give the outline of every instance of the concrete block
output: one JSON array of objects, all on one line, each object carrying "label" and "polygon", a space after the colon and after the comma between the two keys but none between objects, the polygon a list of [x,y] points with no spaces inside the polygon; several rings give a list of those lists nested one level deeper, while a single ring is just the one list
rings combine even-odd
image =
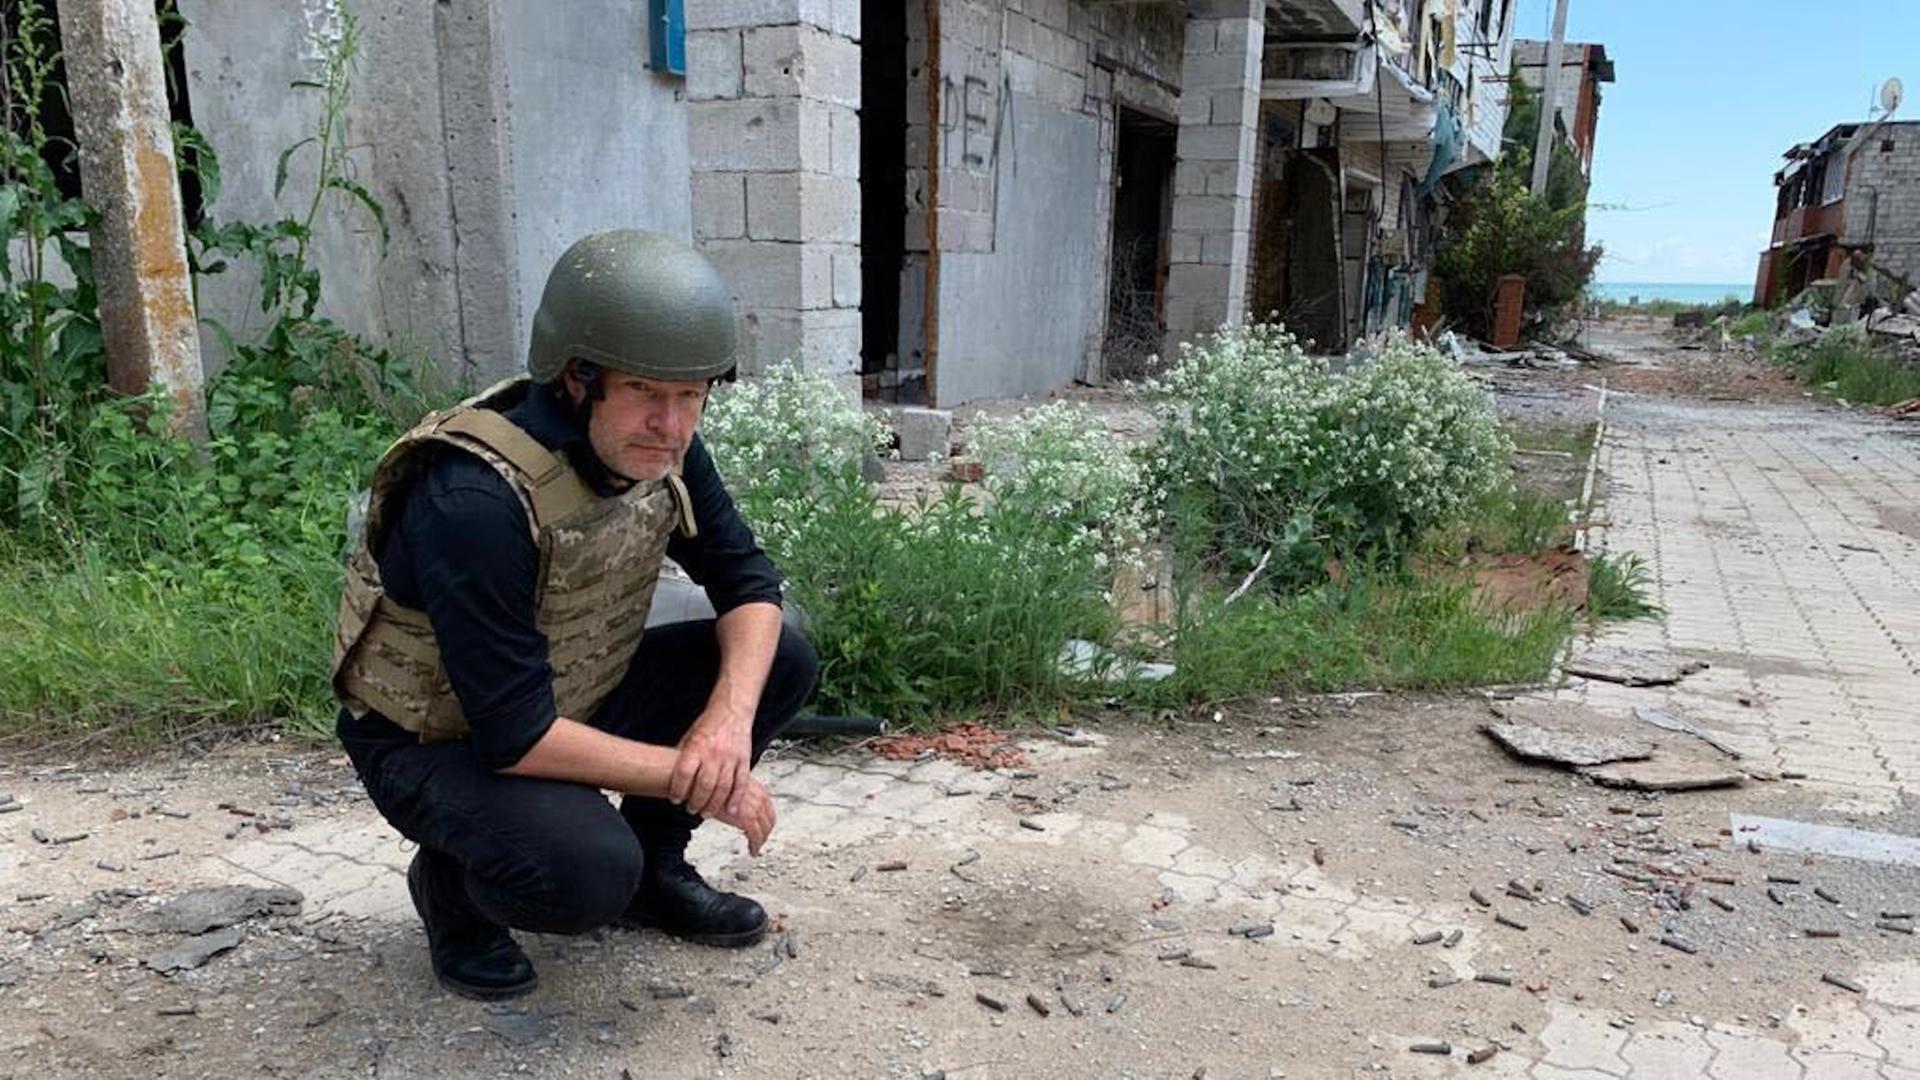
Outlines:
[{"label": "concrete block", "polygon": [[807,238],[804,227],[802,182],[804,174],[796,172],[752,174],[746,178],[747,235],[756,240],[798,242]]},{"label": "concrete block", "polygon": [[833,0],[696,0],[686,5],[687,27],[689,31],[759,27],[805,22],[818,26],[831,25],[833,17]]},{"label": "concrete block", "polygon": [[829,307],[832,302],[832,253],[820,245],[748,240],[731,240],[704,244],[702,250],[729,286],[742,309],[755,308],[798,310]]},{"label": "concrete block", "polygon": [[1191,18],[1186,21],[1186,34],[1183,46],[1183,51],[1186,56],[1210,55],[1216,52],[1218,22],[1211,20]]},{"label": "concrete block", "polygon": [[1252,154],[1251,129],[1237,125],[1209,125],[1204,127],[1184,126],[1180,129],[1176,153],[1180,160],[1232,161],[1250,158]]},{"label": "concrete block", "polygon": [[951,411],[916,407],[903,407],[888,410],[890,425],[897,432],[901,459],[908,461],[923,461],[950,456],[952,447],[951,431],[952,415]]},{"label": "concrete block", "polygon": [[861,306],[863,293],[862,256],[858,247],[850,247],[844,251],[836,251],[831,254],[833,306],[841,308],[857,308]]},{"label": "concrete block", "polygon": [[1213,196],[1185,196],[1174,199],[1171,226],[1174,231],[1230,231],[1234,225],[1235,200],[1229,197]]},{"label": "concrete block", "polygon": [[1204,233],[1189,231],[1177,231],[1172,233],[1170,238],[1169,259],[1170,263],[1196,263],[1202,261]]},{"label": "concrete block", "polygon": [[1260,100],[1257,90],[1251,85],[1211,92],[1210,122],[1215,125],[1235,125],[1251,123],[1258,117]]},{"label": "concrete block", "polygon": [[857,180],[861,177],[861,127],[858,114],[847,110],[838,110],[829,114],[830,128],[830,173],[835,176]]},{"label": "concrete block", "polygon": [[858,179],[804,172],[754,174],[747,178],[747,233],[752,239],[818,243],[858,243],[860,239],[860,192]]},{"label": "concrete block", "polygon": [[831,10],[828,27],[832,32],[856,42],[862,39],[862,0],[831,0]]},{"label": "concrete block", "polygon": [[1006,17],[1003,34],[1003,50],[1007,52],[1031,58],[1035,55],[1034,36],[1037,28],[1033,20],[1021,13],[1009,10]]},{"label": "concrete block", "polygon": [[1246,232],[1209,232],[1202,235],[1203,245],[1201,263],[1228,266],[1234,265],[1236,258],[1244,262]]},{"label": "concrete block", "polygon": [[690,32],[686,37],[686,92],[689,100],[696,101],[737,98],[742,95],[742,45],[740,32],[733,30]]},{"label": "concrete block", "polygon": [[1183,94],[1179,100],[1177,113],[1178,123],[1182,126],[1205,126],[1211,123],[1211,109],[1212,97],[1211,92],[1197,89]]},{"label": "concrete block", "polygon": [[1258,86],[1261,56],[1258,52],[1238,53],[1190,53],[1183,59],[1181,81],[1183,95],[1202,90],[1209,91],[1253,85]]},{"label": "concrete block", "polygon": [[1252,160],[1222,161],[1197,163],[1205,168],[1207,177],[1206,194],[1238,197],[1243,199],[1250,198],[1255,168]]},{"label": "concrete block", "polygon": [[797,98],[691,102],[688,107],[688,149],[692,169],[732,172],[792,170],[803,167],[803,124],[806,112]]},{"label": "concrete block", "polygon": [[1231,281],[1229,267],[1200,263],[1181,263],[1170,268],[1167,288],[1169,300],[1176,297],[1188,299],[1212,300],[1224,303]]},{"label": "concrete block", "polygon": [[1174,191],[1176,195],[1208,195],[1209,173],[1207,166],[1215,163],[1190,160],[1181,160],[1176,163],[1174,177]]},{"label": "concrete block", "polygon": [[862,315],[858,309],[834,308],[800,312],[802,338],[799,359],[804,370],[840,377],[853,376],[849,385],[857,392],[863,325]]},{"label": "concrete block", "polygon": [[691,178],[691,194],[694,240],[733,239],[746,237],[746,175],[734,173],[694,173]]},{"label": "concrete block", "polygon": [[799,96],[853,108],[860,106],[860,46],[853,41],[806,24],[752,29],[744,33],[743,58],[745,94],[756,96]]},{"label": "concrete block", "polygon": [[832,128],[834,116],[853,112],[842,107],[813,100],[806,100],[801,103],[798,113],[798,147],[800,168],[810,172],[827,174],[832,172]]},{"label": "concrete block", "polygon": [[1262,24],[1251,19],[1232,18],[1219,20],[1215,25],[1215,52],[1234,53],[1248,51],[1259,52],[1264,39],[1264,28]]}]

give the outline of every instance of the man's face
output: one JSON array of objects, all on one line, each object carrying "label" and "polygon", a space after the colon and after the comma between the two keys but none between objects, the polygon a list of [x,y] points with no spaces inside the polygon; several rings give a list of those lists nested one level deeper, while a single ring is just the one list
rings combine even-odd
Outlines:
[{"label": "man's face", "polygon": [[[615,473],[633,481],[662,480],[683,457],[689,447],[708,395],[707,382],[663,381],[602,369],[603,398],[592,406],[588,428],[589,441],[599,460]],[[577,402],[583,398],[585,390],[572,367],[565,374],[569,391]]]}]

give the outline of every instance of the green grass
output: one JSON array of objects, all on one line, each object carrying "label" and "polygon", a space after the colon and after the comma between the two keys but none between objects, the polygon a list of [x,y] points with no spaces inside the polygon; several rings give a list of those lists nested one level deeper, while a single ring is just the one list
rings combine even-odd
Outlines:
[{"label": "green grass", "polygon": [[1861,335],[1829,332],[1809,345],[1777,351],[1775,357],[1793,368],[1801,381],[1832,396],[1852,403],[1876,406],[1892,405],[1920,397],[1920,365],[1874,349]]},{"label": "green grass", "polygon": [[1565,502],[1560,498],[1531,489],[1516,486],[1512,491],[1491,493],[1481,499],[1461,522],[1436,534],[1430,542],[1431,549],[1455,557],[1469,553],[1539,555],[1569,542],[1570,530]]},{"label": "green grass", "polygon": [[1765,310],[1755,310],[1732,322],[1728,328],[1730,334],[1737,337],[1744,336],[1769,337],[1773,331],[1772,316]]},{"label": "green grass", "polygon": [[1461,521],[1431,537],[1430,547],[1444,554],[1456,556],[1470,553],[1539,555],[1570,542],[1571,534],[1568,509],[1580,494],[1586,464],[1593,451],[1596,427],[1595,423],[1565,424],[1507,423],[1505,430],[1519,452],[1516,463],[1523,466],[1510,490],[1491,492],[1473,505]]},{"label": "green grass", "polygon": [[1651,577],[1644,563],[1637,554],[1629,553],[1618,557],[1602,555],[1593,559],[1588,563],[1588,616],[1595,621],[1642,618],[1658,615],[1662,609],[1648,598],[1651,591]]},{"label": "green grass", "polygon": [[1479,600],[1470,585],[1435,579],[1369,577],[1285,599],[1251,592],[1229,606],[1218,592],[1191,599],[1170,650],[1177,674],[1162,683],[1134,687],[1131,693],[1160,703],[1217,700],[1283,691],[1319,692],[1360,688],[1426,690],[1529,682],[1545,678],[1572,626],[1571,614],[1563,608],[1495,612]]},{"label": "green grass", "polygon": [[134,567],[118,567],[96,553],[82,551],[67,562],[0,555],[0,733],[32,729],[37,736],[53,736],[113,727],[132,741],[163,737],[208,721],[239,726],[275,722],[317,733],[329,722],[334,708],[326,680],[339,568],[330,562],[274,563],[249,572],[186,581]]}]

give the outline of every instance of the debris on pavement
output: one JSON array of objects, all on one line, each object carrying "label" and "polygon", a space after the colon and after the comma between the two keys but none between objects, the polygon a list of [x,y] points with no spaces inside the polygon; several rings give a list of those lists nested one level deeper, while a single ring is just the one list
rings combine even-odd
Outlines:
[{"label": "debris on pavement", "polygon": [[1865,994],[1865,987],[1850,978],[1832,973],[1826,973],[1821,976],[1821,981],[1855,994]]},{"label": "debris on pavement", "polygon": [[872,747],[879,756],[892,760],[919,760],[932,757],[941,757],[980,769],[1010,769],[1024,766],[1027,758],[1006,733],[996,731],[982,724],[969,722],[951,725],[931,734],[907,734],[889,735],[873,740]]},{"label": "debris on pavement", "polygon": [[1655,751],[1654,744],[1609,736],[1554,731],[1528,724],[1503,723],[1484,725],[1482,730],[1515,756],[1532,761],[1543,761],[1570,766],[1595,766],[1613,762],[1651,759]]},{"label": "debris on pavement", "polygon": [[236,926],[191,937],[173,946],[153,954],[146,959],[146,965],[162,974],[168,975],[200,967],[213,957],[237,947],[244,939],[244,929]]},{"label": "debris on pavement", "polygon": [[1645,791],[1685,791],[1738,786],[1745,783],[1747,776],[1741,771],[1676,759],[1659,759],[1650,761],[1620,762],[1580,769],[1582,774],[1605,786]]},{"label": "debris on pavement", "polygon": [[1564,668],[1567,674],[1634,687],[1655,687],[1676,684],[1689,675],[1707,669],[1707,662],[1695,660],[1678,661],[1653,653],[1611,648],[1595,648],[1571,660]]},{"label": "debris on pavement", "polygon": [[142,914],[131,921],[129,928],[146,933],[173,933],[195,935],[230,926],[257,917],[298,915],[305,899],[297,890],[281,887],[260,888],[246,885],[223,885],[192,890],[173,898],[158,908]]},{"label": "debris on pavement", "polygon": [[1634,708],[1635,717],[1646,723],[1662,729],[1692,736],[1705,742],[1717,750],[1736,760],[1742,759],[1742,753],[1719,738],[1685,719],[1663,710],[1640,706]]}]

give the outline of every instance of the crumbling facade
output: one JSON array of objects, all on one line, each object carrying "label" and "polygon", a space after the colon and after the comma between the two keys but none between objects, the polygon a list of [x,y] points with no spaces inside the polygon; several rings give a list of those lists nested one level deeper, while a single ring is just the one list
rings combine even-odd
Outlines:
[{"label": "crumbling facade", "polygon": [[1274,315],[1325,351],[1339,351],[1364,334],[1413,322],[1426,305],[1432,234],[1444,197],[1438,182],[1448,174],[1497,158],[1507,110],[1506,75],[1511,57],[1514,10],[1512,0],[1376,0],[1343,5],[1342,19],[1307,23],[1301,11],[1283,8],[1268,15],[1272,37],[1265,49],[1258,240],[1254,309],[1262,317]]},{"label": "crumbling facade", "polygon": [[[736,291],[746,373],[789,358],[875,400],[947,406],[1135,372],[1147,358],[1224,324],[1278,312],[1331,352],[1368,330],[1406,323],[1420,300],[1439,177],[1497,154],[1511,37],[1512,0],[581,0],[560,14],[500,0],[434,5],[358,0],[363,39],[359,93],[347,119],[357,178],[387,209],[393,238],[384,245],[346,200],[321,221],[313,251],[329,285],[328,312],[350,327],[478,382],[517,368],[547,267],[567,243],[592,230],[635,226],[684,236],[706,252]],[[299,0],[297,18],[239,0],[181,0],[192,111],[226,164],[217,218],[278,217],[272,179],[280,152],[311,132],[313,103],[284,87],[305,75],[336,0]],[[201,297],[210,314],[247,331],[246,274],[227,275]]]},{"label": "crumbling facade", "polygon": [[[1590,179],[1604,84],[1615,82],[1615,68],[1603,44],[1564,42],[1562,48],[1561,73],[1556,85],[1557,111],[1560,126],[1573,147],[1583,177]],[[1513,52],[1513,74],[1537,92],[1544,89],[1549,43],[1541,40],[1523,39],[1515,41]]]},{"label": "crumbling facade", "polygon": [[1856,304],[1872,296],[1896,303],[1920,286],[1920,121],[1840,124],[1810,143],[1797,144],[1785,153],[1787,164],[1774,176],[1777,192],[1776,212],[1769,247],[1760,255],[1753,302],[1768,308],[1787,301],[1816,282],[1849,279]]}]

